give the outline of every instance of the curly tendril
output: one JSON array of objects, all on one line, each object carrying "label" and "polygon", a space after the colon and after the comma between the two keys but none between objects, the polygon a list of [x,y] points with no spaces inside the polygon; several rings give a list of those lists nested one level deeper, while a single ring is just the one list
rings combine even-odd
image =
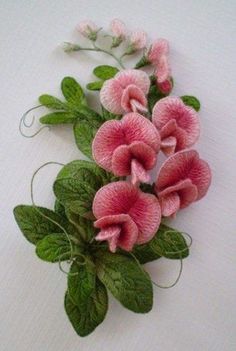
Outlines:
[{"label": "curly tendril", "polygon": [[19,123],[19,130],[21,135],[26,138],[32,138],[40,133],[44,128],[50,129],[50,127],[48,126],[44,126],[39,129],[39,130],[32,134],[28,135],[24,133],[23,128],[23,127],[27,128],[31,128],[33,125],[35,121],[35,117],[34,114],[31,118],[31,120],[28,124],[26,120],[29,115],[30,112],[39,108],[43,106],[44,105],[38,105],[26,111],[22,116]]}]

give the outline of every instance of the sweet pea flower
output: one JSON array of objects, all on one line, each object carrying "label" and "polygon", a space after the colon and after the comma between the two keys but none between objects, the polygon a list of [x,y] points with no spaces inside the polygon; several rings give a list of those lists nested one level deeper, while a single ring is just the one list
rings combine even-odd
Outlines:
[{"label": "sweet pea flower", "polygon": [[172,97],[166,97],[158,101],[155,105],[153,109],[152,116],[152,121],[158,130],[160,134],[161,138],[161,149],[167,156],[191,146],[196,142],[199,137],[200,131],[200,125],[198,115],[196,111],[192,107],[186,106],[182,100],[178,97],[170,96]]},{"label": "sweet pea flower", "polygon": [[147,58],[148,62],[154,65],[158,65],[159,62],[162,56],[167,56],[169,53],[169,44],[167,40],[165,39],[157,39],[151,46],[147,54]]},{"label": "sweet pea flower", "polygon": [[155,184],[155,191],[159,199],[162,211],[162,215],[165,216],[175,215],[178,210],[187,206],[193,202],[201,199],[206,194],[211,182],[211,172],[208,163],[199,158],[199,154],[194,150],[186,150],[176,153],[167,159],[162,166]]},{"label": "sweet pea flower", "polygon": [[127,112],[135,111],[146,112],[147,110],[147,101],[146,96],[148,93],[150,85],[150,80],[148,76],[145,72],[138,70],[132,69],[128,69],[117,73],[114,78],[108,80],[104,83],[102,88],[100,92],[100,99],[103,106],[110,112],[116,114],[123,114]]},{"label": "sweet pea flower", "polygon": [[77,26],[78,31],[85,37],[93,41],[96,41],[97,37],[97,34],[100,29],[95,23],[89,20],[86,20],[82,22]]},{"label": "sweet pea flower", "polygon": [[151,194],[144,193],[130,183],[125,181],[117,181],[104,186],[96,193],[93,203],[93,213],[97,220],[95,221],[94,226],[100,230],[95,239],[99,241],[107,240],[108,242],[110,251],[115,252],[117,247],[130,252],[135,244],[142,244],[150,241],[155,234],[159,227],[161,218],[161,212],[159,203],[156,197]]},{"label": "sweet pea flower", "polygon": [[149,182],[150,178],[148,172],[150,170],[155,166],[158,152],[160,148],[160,139],[159,134],[155,127],[148,119],[137,113],[127,113],[120,121],[116,120],[111,120],[104,123],[97,132],[93,141],[92,147],[93,157],[96,163],[104,169],[113,173],[118,176],[126,176],[131,175],[133,184],[140,182]]},{"label": "sweet pea flower", "polygon": [[126,27],[124,23],[118,19],[113,19],[110,24],[110,27],[113,34],[112,41],[112,47],[116,47],[120,45],[122,41],[123,41],[126,39],[127,31]]},{"label": "sweet pea flower", "polygon": [[146,47],[147,41],[147,34],[143,31],[136,31],[132,33],[131,32],[130,41],[130,45],[132,46],[134,51],[140,50]]}]

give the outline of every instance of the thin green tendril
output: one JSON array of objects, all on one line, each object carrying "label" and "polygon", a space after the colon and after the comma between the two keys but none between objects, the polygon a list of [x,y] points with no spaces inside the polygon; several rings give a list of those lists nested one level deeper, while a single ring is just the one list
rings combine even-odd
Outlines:
[{"label": "thin green tendril", "polygon": [[49,126],[45,126],[41,127],[38,131],[30,135],[25,134],[23,131],[23,127],[27,128],[31,128],[33,125],[35,121],[35,116],[32,116],[32,118],[28,125],[28,123],[26,121],[26,119],[30,112],[43,106],[44,105],[38,105],[26,111],[22,116],[19,123],[19,131],[22,136],[26,138],[32,138],[40,133],[44,128],[50,129],[50,127]]}]

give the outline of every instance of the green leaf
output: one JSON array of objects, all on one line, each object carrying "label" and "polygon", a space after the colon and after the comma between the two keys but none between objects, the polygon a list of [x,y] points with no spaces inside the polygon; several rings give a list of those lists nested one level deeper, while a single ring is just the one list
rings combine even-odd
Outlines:
[{"label": "green leaf", "polygon": [[54,263],[55,262],[68,260],[71,256],[71,250],[69,242],[66,235],[63,233],[53,233],[55,234],[50,234],[45,237],[41,240],[37,242],[36,249],[36,253],[38,257],[45,261]]},{"label": "green leaf", "polygon": [[107,65],[99,65],[101,66],[97,66],[93,71],[94,75],[99,78],[103,80],[107,80],[114,77],[119,70],[115,67]]},{"label": "green leaf", "polygon": [[69,275],[68,276],[68,293],[73,303],[78,306],[82,308],[89,298],[94,291],[95,290],[96,274],[94,263],[86,256],[86,261],[81,264],[75,261],[72,263]]},{"label": "green leaf", "polygon": [[92,154],[92,142],[96,133],[98,129],[98,127],[91,126],[87,121],[77,121],[74,125],[74,135],[77,146],[82,153],[86,156],[91,159],[93,159]]},{"label": "green leaf", "polygon": [[157,253],[161,256],[171,259],[181,259],[186,258],[189,254],[189,249],[187,245],[186,241],[182,234],[178,231],[174,229],[162,224],[155,237],[155,239],[150,242],[151,247],[153,251]]},{"label": "green leaf", "polygon": [[96,192],[88,183],[71,178],[62,178],[56,180],[53,187],[55,195],[60,202],[70,211],[85,217],[90,219],[92,215],[92,203]]},{"label": "green leaf", "polygon": [[59,110],[64,110],[66,107],[64,103],[57,98],[53,96],[45,94],[39,97],[39,103],[48,108]]},{"label": "green leaf", "polygon": [[104,83],[104,81],[102,80],[98,81],[96,81],[88,83],[86,87],[89,90],[93,91],[97,91],[101,90],[102,87]]},{"label": "green leaf", "polygon": [[86,336],[92,332],[93,332],[96,327],[103,322],[104,318],[105,318],[108,307],[108,298],[106,289],[102,283],[97,279],[96,284],[95,290],[86,303],[83,307],[76,306],[71,300],[67,292],[65,296],[65,301],[64,303],[66,312],[71,323],[74,329],[79,336]]},{"label": "green leaf", "polygon": [[153,299],[153,290],[151,281],[148,275],[141,267],[133,257],[121,254],[108,252],[100,250],[95,253],[96,257],[96,264],[98,277],[111,292],[115,298],[119,300],[122,305],[133,312],[142,313],[148,312],[152,309]]},{"label": "green leaf", "polygon": [[186,242],[182,234],[178,231],[166,225],[161,224],[157,232],[151,241],[145,244],[140,245],[136,245],[132,251],[132,252],[139,261],[142,264],[158,259],[161,257],[165,257],[171,259],[175,259],[186,258],[189,254],[189,250]]},{"label": "green leaf", "polygon": [[96,231],[92,221],[81,216],[68,210],[66,212],[68,220],[75,226],[79,233],[81,238],[86,242],[90,242],[95,236],[96,235]]},{"label": "green leaf", "polygon": [[152,110],[157,101],[158,101],[162,98],[166,96],[166,95],[161,92],[157,87],[156,84],[151,84],[148,95],[148,105],[150,113],[152,113]]},{"label": "green leaf", "polygon": [[19,205],[14,208],[14,213],[15,219],[20,229],[28,241],[35,244],[46,236],[50,234],[60,232],[64,232],[60,228],[55,222],[56,222],[63,226],[64,224],[64,220],[54,212],[46,208],[41,207],[37,207],[26,205]]},{"label": "green leaf", "polygon": [[75,113],[71,112],[55,112],[48,114],[41,117],[40,119],[40,123],[45,124],[53,125],[62,124],[69,124],[74,123],[77,119],[77,117]]},{"label": "green leaf", "polygon": [[198,112],[200,109],[200,102],[196,97],[192,96],[184,95],[186,96],[181,96],[181,98],[185,105],[189,106],[196,110]]},{"label": "green leaf", "polygon": [[116,115],[110,112],[103,107],[102,108],[102,112],[103,118],[105,121],[110,120],[116,119],[117,120],[121,119],[122,116],[120,115]]},{"label": "green leaf", "polygon": [[81,87],[75,79],[71,77],[66,77],[62,80],[61,85],[61,89],[64,96],[70,105],[75,106],[81,106],[81,104],[86,104],[85,96]]},{"label": "green leaf", "polygon": [[87,122],[95,127],[99,127],[103,122],[103,118],[96,111],[86,106],[82,105],[74,110],[77,116],[81,120],[87,121]]},{"label": "green leaf", "polygon": [[56,213],[61,217],[66,218],[66,215],[64,206],[56,199],[54,205],[54,209],[55,213]]}]

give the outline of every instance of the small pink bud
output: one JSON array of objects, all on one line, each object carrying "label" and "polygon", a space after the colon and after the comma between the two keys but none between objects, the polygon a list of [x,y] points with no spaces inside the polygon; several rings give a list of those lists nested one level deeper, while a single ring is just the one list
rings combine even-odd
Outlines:
[{"label": "small pink bud", "polygon": [[98,28],[96,24],[94,22],[87,20],[86,20],[82,22],[77,26],[78,31],[85,37],[91,40],[95,41],[97,38],[97,32],[98,32],[100,28]]},{"label": "small pink bud", "polygon": [[169,51],[169,44],[167,40],[165,39],[158,39],[160,40],[156,40],[151,46],[148,52],[147,57],[148,61],[153,64],[156,65],[159,63],[160,58],[164,55],[168,55]]},{"label": "small pink bud", "polygon": [[170,79],[168,79],[166,80],[161,83],[159,83],[157,84],[159,89],[162,93],[167,95],[171,92],[172,88],[172,83]]},{"label": "small pink bud", "polygon": [[134,51],[142,49],[146,47],[147,41],[147,36],[145,32],[143,31],[136,31],[132,33],[130,37],[130,45],[133,47]]},{"label": "small pink bud", "polygon": [[112,32],[115,37],[123,40],[125,39],[127,34],[127,30],[125,24],[121,21],[118,19],[113,19],[110,24],[110,27]]}]

